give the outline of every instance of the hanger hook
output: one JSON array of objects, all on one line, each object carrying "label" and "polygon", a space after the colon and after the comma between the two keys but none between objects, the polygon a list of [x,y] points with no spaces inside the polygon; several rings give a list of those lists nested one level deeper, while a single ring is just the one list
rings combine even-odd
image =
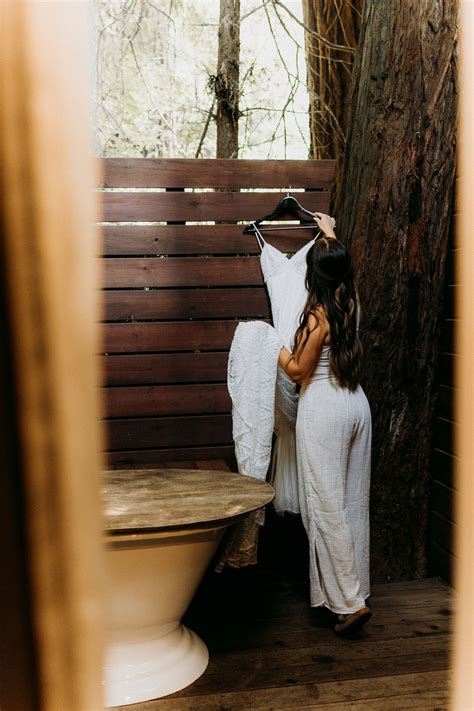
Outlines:
[{"label": "hanger hook", "polygon": [[289,185],[287,189],[287,198],[290,197],[291,185]]}]

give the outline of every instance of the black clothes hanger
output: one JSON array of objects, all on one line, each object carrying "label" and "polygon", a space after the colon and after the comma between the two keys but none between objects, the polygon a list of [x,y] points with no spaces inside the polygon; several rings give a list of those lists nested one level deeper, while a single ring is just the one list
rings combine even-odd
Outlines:
[{"label": "black clothes hanger", "polygon": [[[289,215],[300,220],[303,224],[299,226],[285,226],[279,227],[275,226],[271,226],[259,229],[260,232],[267,231],[276,231],[292,229],[309,229],[318,230],[317,225],[314,220],[314,214],[305,208],[292,196],[288,195],[280,201],[272,212],[248,224],[243,230],[243,234],[250,233],[255,233],[257,228],[262,222],[275,220],[282,215]],[[311,216],[312,221],[302,220],[300,213]]]}]

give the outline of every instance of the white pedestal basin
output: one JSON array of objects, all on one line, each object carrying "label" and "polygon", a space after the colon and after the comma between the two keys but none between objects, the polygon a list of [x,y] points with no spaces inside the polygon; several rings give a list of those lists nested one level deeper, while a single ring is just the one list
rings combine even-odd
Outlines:
[{"label": "white pedestal basin", "polygon": [[195,633],[181,624],[181,620],[199,585],[226,527],[273,500],[274,490],[270,485],[257,479],[227,472],[188,470],[105,471],[107,594],[107,615],[108,641],[104,678],[106,706],[126,705],[161,697],[183,689],[198,678],[206,669],[209,657],[206,645]]}]

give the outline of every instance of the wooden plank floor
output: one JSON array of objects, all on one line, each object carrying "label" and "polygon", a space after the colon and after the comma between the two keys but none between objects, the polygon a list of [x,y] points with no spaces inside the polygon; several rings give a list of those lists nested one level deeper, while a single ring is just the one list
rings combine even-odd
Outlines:
[{"label": "wooden plank floor", "polygon": [[330,711],[355,710],[429,709],[438,711],[448,709],[449,663],[453,590],[439,578],[373,585],[369,604],[375,613],[368,624],[351,639],[341,639],[333,632],[334,618],[323,608],[310,608],[308,582],[300,566],[259,565],[239,570],[226,569],[218,575],[210,568],[183,621],[201,636],[209,647],[210,661],[206,672],[194,683],[183,690],[162,699],[120,708],[136,711],[274,711],[280,709],[307,709],[326,708]]}]

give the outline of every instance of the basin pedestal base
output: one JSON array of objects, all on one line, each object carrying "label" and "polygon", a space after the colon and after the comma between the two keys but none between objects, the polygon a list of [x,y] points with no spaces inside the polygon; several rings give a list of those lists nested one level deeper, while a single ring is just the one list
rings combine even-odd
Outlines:
[{"label": "basin pedestal base", "polygon": [[208,665],[209,655],[206,645],[193,631],[178,622],[174,629],[163,636],[163,628],[152,628],[144,630],[131,631],[127,634],[112,633],[109,637],[106,683],[107,695],[106,702],[108,706],[114,706],[159,698],[184,688],[193,682],[203,674]]},{"label": "basin pedestal base", "polygon": [[108,581],[107,591],[108,639],[104,681],[106,706],[126,705],[162,697],[182,689],[196,680],[206,669],[209,657],[206,645],[195,633],[181,624],[181,620],[192,599],[225,530],[225,526],[218,529],[164,533],[142,537],[126,536],[108,543],[106,554]]}]

